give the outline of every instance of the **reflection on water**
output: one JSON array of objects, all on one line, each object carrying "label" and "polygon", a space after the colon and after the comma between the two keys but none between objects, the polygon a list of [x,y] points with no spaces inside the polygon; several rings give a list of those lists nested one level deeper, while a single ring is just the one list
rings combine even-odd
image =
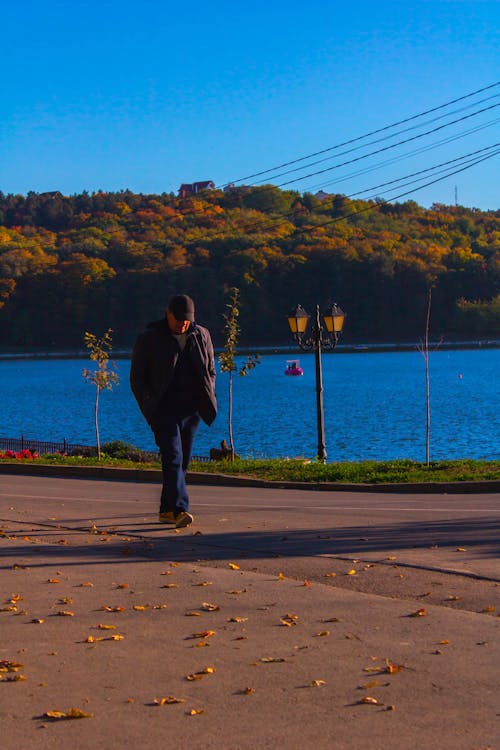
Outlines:
[{"label": "reflection on water", "polygon": [[[417,352],[364,353],[342,354],[333,352],[323,355],[325,434],[329,460],[348,460],[406,458],[425,460],[425,378],[423,357]],[[314,458],[317,451],[316,402],[314,355],[299,353],[304,376],[286,378],[284,371],[286,354],[264,354],[260,365],[245,378],[234,378],[233,423],[236,450],[241,456]],[[499,374],[500,349],[435,351],[430,356],[431,388],[431,459],[458,458],[498,458],[499,414]],[[0,436],[55,440],[93,444],[95,440],[93,419],[94,389],[82,379],[81,372],[88,363],[80,359],[45,360],[5,360],[0,362],[0,386],[4,395],[0,429]],[[117,360],[122,383],[111,392],[102,392],[100,400],[101,442],[119,439],[147,449],[154,449],[152,437],[136,405],[128,385],[129,359]],[[195,445],[195,453],[205,455],[224,438],[228,439],[228,375],[218,374],[219,415],[212,428],[201,425]]]}]

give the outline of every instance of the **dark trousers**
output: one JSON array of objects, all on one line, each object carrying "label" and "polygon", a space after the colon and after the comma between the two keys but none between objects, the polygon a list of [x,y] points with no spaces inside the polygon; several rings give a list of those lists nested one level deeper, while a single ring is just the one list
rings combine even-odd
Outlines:
[{"label": "dark trousers", "polygon": [[186,484],[186,471],[190,461],[194,437],[200,421],[200,416],[196,413],[188,416],[167,415],[161,418],[161,423],[155,430],[155,440],[161,453],[163,481],[160,506],[160,512],[170,511],[177,515],[180,511],[189,511],[189,499]]}]

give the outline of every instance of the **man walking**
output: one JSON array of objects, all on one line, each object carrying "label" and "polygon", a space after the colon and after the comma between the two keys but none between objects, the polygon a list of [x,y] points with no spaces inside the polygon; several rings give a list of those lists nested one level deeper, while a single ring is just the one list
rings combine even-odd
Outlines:
[{"label": "man walking", "polygon": [[189,296],[182,294],[173,297],[169,302],[165,318],[150,323],[142,334],[138,337],[133,350],[130,375],[131,388],[142,412],[152,430],[161,454],[163,481],[159,517],[160,523],[172,523],[179,529],[189,525],[195,520],[189,509],[189,500],[186,484],[186,473],[191,455],[194,437],[201,418],[209,426],[217,415],[217,405],[215,393],[215,370],[213,346],[209,331],[195,322],[195,308],[193,300]]}]

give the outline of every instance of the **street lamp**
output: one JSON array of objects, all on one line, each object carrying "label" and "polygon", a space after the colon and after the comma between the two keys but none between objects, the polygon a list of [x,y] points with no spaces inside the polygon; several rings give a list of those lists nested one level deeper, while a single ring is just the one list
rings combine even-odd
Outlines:
[{"label": "street lamp", "polygon": [[318,443],[318,460],[325,463],[327,455],[326,451],[324,430],[323,393],[321,353],[323,349],[334,349],[338,342],[344,325],[345,314],[337,304],[333,303],[323,314],[327,334],[323,336],[323,329],[320,317],[319,305],[316,305],[316,313],[312,328],[312,335],[308,337],[305,336],[308,323],[310,317],[303,307],[299,305],[288,315],[288,323],[294,338],[302,351],[315,351],[316,377],[317,423]]}]

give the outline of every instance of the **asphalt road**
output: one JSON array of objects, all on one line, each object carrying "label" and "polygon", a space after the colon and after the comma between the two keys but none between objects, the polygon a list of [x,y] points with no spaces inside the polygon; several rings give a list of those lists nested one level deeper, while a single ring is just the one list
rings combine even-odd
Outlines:
[{"label": "asphalt road", "polygon": [[[500,495],[404,495],[200,486],[190,488],[195,525],[179,532],[157,523],[159,487],[151,484],[0,475],[0,580],[4,598],[0,614],[0,659],[25,662],[27,681],[0,686],[0,720],[5,750],[28,746],[32,750],[71,743],[73,750],[136,748],[147,741],[150,748],[241,750],[267,748],[354,750],[368,745],[376,750],[408,750],[417,746],[451,750],[486,750],[500,741],[498,700],[500,583],[499,545]],[[52,722],[43,715],[49,709],[66,710],[73,705],[93,713],[91,721]],[[106,623],[123,635],[123,643],[88,641]],[[185,676],[210,665],[217,671],[190,683]],[[157,706],[156,697],[179,695],[185,704]],[[197,631],[208,633],[200,649]],[[104,603],[122,608],[102,612]],[[54,616],[71,607],[68,617]]]}]

